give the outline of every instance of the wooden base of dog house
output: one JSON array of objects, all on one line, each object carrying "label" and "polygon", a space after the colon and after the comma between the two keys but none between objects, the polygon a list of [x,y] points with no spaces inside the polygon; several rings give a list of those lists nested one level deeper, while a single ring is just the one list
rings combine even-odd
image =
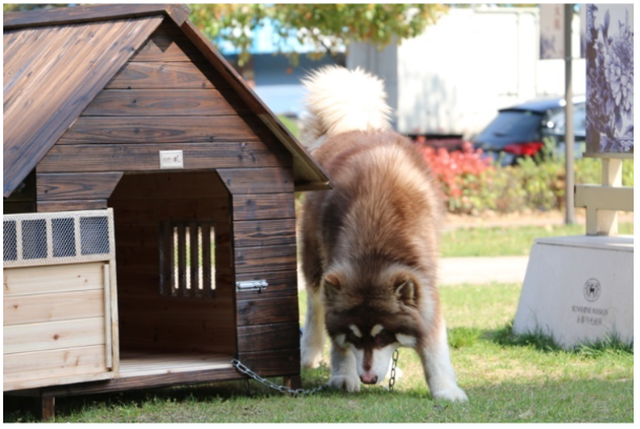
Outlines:
[{"label": "wooden base of dog house", "polygon": [[[232,356],[221,356],[171,353],[167,354],[152,354],[141,352],[126,352],[121,356],[119,377],[114,379],[90,382],[5,392],[5,394],[34,398],[37,416],[43,420],[49,420],[55,416],[55,397],[61,397],[83,395],[183,385],[191,385],[222,381],[227,381],[247,378],[231,365]],[[299,374],[284,375],[283,384],[292,389],[297,389],[301,387],[301,382]]]},{"label": "wooden base of dog house", "polygon": [[135,378],[145,376],[173,374],[197,371],[206,371],[224,369],[228,369],[232,367],[230,362],[233,357],[227,356],[195,355],[175,354],[165,354],[159,355],[140,352],[126,352],[121,356],[119,378]]}]

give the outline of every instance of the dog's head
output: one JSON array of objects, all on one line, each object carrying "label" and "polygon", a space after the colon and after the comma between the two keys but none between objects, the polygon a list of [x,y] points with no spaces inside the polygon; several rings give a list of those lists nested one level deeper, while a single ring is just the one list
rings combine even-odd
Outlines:
[{"label": "dog's head", "polygon": [[341,269],[329,271],[323,279],[323,289],[325,305],[325,317],[328,332],[336,345],[352,352],[355,357],[358,375],[364,384],[375,384],[381,382],[387,373],[393,352],[400,346],[416,347],[422,336],[425,318],[420,315],[421,309],[425,307],[418,276],[414,271],[405,267],[394,266],[371,271],[367,275],[353,276],[350,270]]}]

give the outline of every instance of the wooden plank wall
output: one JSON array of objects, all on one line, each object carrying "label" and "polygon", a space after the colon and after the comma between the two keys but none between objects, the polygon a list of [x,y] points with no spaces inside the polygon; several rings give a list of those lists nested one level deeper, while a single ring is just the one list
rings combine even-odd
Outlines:
[{"label": "wooden plank wall", "polygon": [[[197,352],[233,355],[235,351],[236,333],[233,283],[231,269],[230,196],[214,172],[168,173],[124,176],[108,202],[113,207],[115,220],[120,336],[121,350],[141,350]],[[162,221],[168,224],[172,221],[205,221],[214,223],[215,237],[216,286],[215,298],[190,296],[162,296],[160,292],[160,243],[162,239],[159,226]]]},{"label": "wooden plank wall", "polygon": [[37,166],[37,187],[38,211],[49,211],[106,208],[108,198],[123,172],[152,172],[160,170],[159,150],[183,150],[184,170],[199,170],[225,168],[290,167],[292,163],[291,155],[275,138],[171,20],[167,19],[141,48],[133,56],[89,105]]},{"label": "wooden plank wall", "polygon": [[239,359],[261,375],[299,375],[299,331],[297,291],[297,267],[293,175],[291,169],[219,169],[218,173],[233,196],[234,258],[236,281],[257,280],[267,280],[268,288],[262,291],[237,291],[238,350]]}]

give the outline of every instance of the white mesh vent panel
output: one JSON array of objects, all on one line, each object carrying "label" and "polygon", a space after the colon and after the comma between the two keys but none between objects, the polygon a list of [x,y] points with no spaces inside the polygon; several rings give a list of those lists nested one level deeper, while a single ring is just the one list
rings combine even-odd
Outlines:
[{"label": "white mesh vent panel", "polygon": [[113,214],[111,209],[103,210],[80,211],[49,213],[36,213],[4,215],[3,230],[3,261],[5,267],[13,266],[54,264],[76,262],[85,262],[111,259],[114,248]]}]

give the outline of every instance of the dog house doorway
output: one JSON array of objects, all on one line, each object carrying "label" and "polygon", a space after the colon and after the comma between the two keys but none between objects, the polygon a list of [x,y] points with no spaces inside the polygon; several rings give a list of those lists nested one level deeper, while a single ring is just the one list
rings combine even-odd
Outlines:
[{"label": "dog house doorway", "polygon": [[124,174],[112,194],[108,205],[113,208],[115,229],[119,331],[120,377],[127,377],[228,368],[232,357],[236,354],[235,292],[231,264],[230,194],[215,171],[139,174]]}]

